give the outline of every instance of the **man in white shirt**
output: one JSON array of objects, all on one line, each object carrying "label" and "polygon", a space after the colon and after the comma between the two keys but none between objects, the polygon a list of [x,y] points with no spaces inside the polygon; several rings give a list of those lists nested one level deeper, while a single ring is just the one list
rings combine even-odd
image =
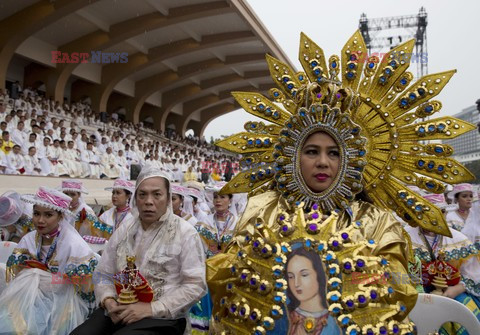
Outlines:
[{"label": "man in white shirt", "polygon": [[[181,218],[173,214],[171,202],[171,189],[170,182],[161,171],[153,169],[143,169],[137,180],[132,205],[139,213],[136,219],[120,226],[117,233],[113,234],[95,271],[98,280],[92,280],[95,284],[95,296],[101,307],[93,312],[93,315],[71,333],[73,335],[99,335],[116,333],[131,334],[169,334],[182,335],[186,327],[186,316],[190,308],[194,304],[206,293],[205,260],[202,241],[194,227]],[[131,273],[139,282],[136,287],[147,285],[153,289],[153,299],[147,299],[126,305],[118,302],[113,276],[121,280],[126,273]],[[128,271],[135,268],[135,272]]]},{"label": "man in white shirt", "polygon": [[6,157],[8,161],[7,174],[24,174],[25,172],[25,163],[24,158],[21,154],[21,147],[17,144],[15,144],[11,153]]},{"label": "man in white shirt", "polygon": [[120,178],[128,180],[130,179],[130,169],[129,164],[124,154],[123,150],[119,150],[117,154],[116,159],[118,165],[120,169]]},{"label": "man in white shirt", "polygon": [[81,152],[82,161],[84,166],[87,165],[89,170],[89,175],[87,175],[91,178],[100,178],[101,172],[100,160],[98,156],[94,153],[93,149],[93,145],[90,141],[87,144],[87,150]]},{"label": "man in white shirt", "polygon": [[106,152],[102,154],[101,158],[101,162],[103,169],[103,174],[107,177],[111,179],[119,178],[120,174],[120,168],[118,165],[116,157],[113,153],[111,147],[107,147]]},{"label": "man in white shirt", "polygon": [[31,146],[28,151],[28,155],[24,156],[25,164],[25,174],[28,175],[41,175],[41,167],[37,156],[36,155],[36,148],[33,146]]}]

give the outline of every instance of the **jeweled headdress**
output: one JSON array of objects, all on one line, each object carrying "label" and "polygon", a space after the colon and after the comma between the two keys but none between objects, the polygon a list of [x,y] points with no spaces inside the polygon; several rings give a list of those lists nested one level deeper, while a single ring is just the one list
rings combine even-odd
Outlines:
[{"label": "jeweled headdress", "polygon": [[[425,144],[425,141],[451,139],[476,128],[471,124],[449,116],[428,120],[432,115],[441,109],[441,103],[431,99],[438,95],[456,70],[427,75],[412,83],[413,75],[407,70],[415,41],[411,40],[394,48],[381,59],[375,56],[368,57],[366,46],[358,30],[344,46],[340,57],[334,55],[327,60],[322,49],[302,33],[299,58],[305,72],[296,72],[277,59],[267,55],[268,65],[273,79],[279,87],[270,89],[271,100],[258,93],[233,92],[235,99],[246,111],[272,123],[248,122],[245,126],[246,131],[217,142],[218,146],[243,155],[242,162],[244,169],[222,189],[223,193],[249,192],[253,194],[266,189],[276,189],[291,203],[305,203],[307,208],[317,202],[323,210],[347,208],[354,195],[364,189],[377,206],[390,209],[411,225],[448,236],[450,232],[440,210],[422,197],[408,189],[407,185],[415,185],[429,192],[442,193],[446,185],[470,181],[474,178],[470,172],[450,156],[454,151],[449,145],[434,143]],[[299,168],[299,151],[308,135],[322,130],[333,137],[341,150],[342,165],[334,183],[324,192],[315,194],[306,186]]]}]

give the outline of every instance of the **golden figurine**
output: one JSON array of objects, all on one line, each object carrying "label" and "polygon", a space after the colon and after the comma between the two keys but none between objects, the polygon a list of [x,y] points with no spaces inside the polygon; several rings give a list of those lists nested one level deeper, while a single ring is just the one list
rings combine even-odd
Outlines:
[{"label": "golden figurine", "polygon": [[117,302],[121,304],[131,304],[139,301],[144,302],[151,302],[153,299],[153,291],[145,279],[140,273],[135,264],[136,256],[126,256],[126,260],[127,264],[126,268],[114,276],[115,285],[118,296]]}]

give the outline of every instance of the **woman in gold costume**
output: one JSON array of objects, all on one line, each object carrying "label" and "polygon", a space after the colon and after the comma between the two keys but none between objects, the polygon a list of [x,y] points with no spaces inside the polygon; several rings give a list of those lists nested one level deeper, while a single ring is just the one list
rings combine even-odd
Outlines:
[{"label": "woman in gold costume", "polygon": [[[439,234],[451,235],[440,210],[406,186],[415,185],[429,192],[439,193],[444,191],[444,182],[453,183],[464,182],[472,178],[471,173],[453,159],[445,158],[453,152],[450,146],[439,144],[420,144],[424,141],[454,137],[475,128],[468,123],[449,117],[421,122],[416,120],[439,111],[441,104],[430,99],[437,95],[455,71],[429,75],[412,84],[413,75],[407,71],[408,63],[397,56],[413,51],[414,41],[408,41],[387,53],[381,61],[375,56],[369,57],[361,34],[357,31],[346,43],[340,56],[331,56],[327,61],[321,48],[302,33],[299,59],[305,72],[295,72],[284,62],[267,55],[267,61],[273,80],[279,87],[270,89],[271,101],[259,93],[233,92],[235,99],[248,112],[269,122],[249,122],[244,125],[246,131],[217,142],[218,146],[242,155],[243,170],[221,189],[220,194],[249,192],[249,203],[237,226],[236,234],[226,251],[207,260],[207,279],[214,304],[213,327],[216,333],[235,334],[409,334],[414,332],[414,325],[405,318],[416,302],[417,292],[408,275],[408,262],[414,259],[401,224],[394,219],[391,210],[408,223]],[[308,310],[301,319],[298,307],[292,310],[295,294],[302,297],[304,289],[292,287],[295,273],[288,260],[293,258],[299,275],[313,275],[312,268],[322,269],[325,276],[325,287],[319,284],[320,294],[313,294],[300,305]],[[298,269],[303,259],[293,254],[301,251],[318,255]],[[322,314],[322,305],[328,312],[328,317]]]}]

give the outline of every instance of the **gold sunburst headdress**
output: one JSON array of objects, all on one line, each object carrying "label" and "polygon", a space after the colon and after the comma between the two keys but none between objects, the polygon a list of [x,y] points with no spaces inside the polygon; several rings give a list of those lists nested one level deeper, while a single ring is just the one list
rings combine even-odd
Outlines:
[{"label": "gold sunburst headdress", "polygon": [[[444,235],[451,236],[448,227],[440,210],[406,186],[415,185],[429,192],[442,193],[446,185],[470,181],[474,178],[470,172],[450,156],[454,152],[449,145],[435,143],[425,144],[425,141],[451,139],[476,128],[471,124],[449,116],[426,120],[441,109],[441,102],[431,99],[440,93],[456,70],[427,75],[412,83],[413,75],[407,71],[415,40],[408,41],[391,50],[381,60],[375,56],[368,57],[366,46],[358,30],[343,47],[341,57],[334,55],[327,60],[322,49],[302,33],[299,59],[305,72],[296,72],[280,61],[267,55],[267,62],[273,79],[279,87],[270,89],[271,100],[258,93],[233,92],[235,99],[246,111],[271,123],[249,122],[245,125],[246,131],[229,137],[216,143],[220,147],[243,155],[242,162],[244,170],[236,176],[222,189],[222,193],[256,192],[268,189],[276,189],[291,203],[305,203],[306,208],[317,202],[323,210],[346,207],[363,188],[377,206],[393,210],[409,224]],[[299,169],[299,152],[306,138],[316,131],[324,131],[333,137],[341,150],[341,169],[332,185],[322,193],[313,193],[306,185]]]}]

